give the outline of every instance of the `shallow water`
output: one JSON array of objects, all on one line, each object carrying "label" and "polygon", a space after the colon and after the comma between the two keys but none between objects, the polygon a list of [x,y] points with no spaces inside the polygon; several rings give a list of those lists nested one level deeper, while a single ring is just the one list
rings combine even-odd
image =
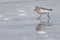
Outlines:
[{"label": "shallow water", "polygon": [[[59,40],[60,38],[60,10],[59,12],[60,8],[60,4],[59,6],[60,2],[60,0],[47,0],[45,1],[41,1],[37,2],[39,1],[33,2],[25,2],[21,3],[7,4],[0,4],[0,40]],[[50,15],[51,19],[48,19],[48,17],[46,15],[42,16],[38,21],[37,17],[40,15],[38,14],[33,10],[36,5],[37,7],[37,5],[42,7],[51,8],[54,10],[51,12],[50,11]],[[24,11],[21,11],[22,10]]]}]

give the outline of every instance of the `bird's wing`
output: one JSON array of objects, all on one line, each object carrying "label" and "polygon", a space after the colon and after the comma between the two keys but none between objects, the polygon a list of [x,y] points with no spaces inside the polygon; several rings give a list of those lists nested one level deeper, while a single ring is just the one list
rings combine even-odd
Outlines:
[{"label": "bird's wing", "polygon": [[49,10],[47,8],[39,7],[44,10]]},{"label": "bird's wing", "polygon": [[41,9],[46,10],[52,11],[54,9],[49,9],[41,7]]}]

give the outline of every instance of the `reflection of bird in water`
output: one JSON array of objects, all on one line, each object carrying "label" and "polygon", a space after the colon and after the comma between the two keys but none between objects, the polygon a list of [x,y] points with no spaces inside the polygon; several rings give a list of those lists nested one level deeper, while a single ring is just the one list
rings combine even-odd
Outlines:
[{"label": "reflection of bird in water", "polygon": [[41,15],[37,18],[38,20],[41,16],[42,15],[47,14],[49,15],[47,15],[50,19],[49,12],[53,10],[54,9],[49,9],[41,7],[36,6],[34,10],[35,11],[39,14],[40,14]]},{"label": "reflection of bird in water", "polygon": [[46,21],[41,21],[36,27],[37,32],[39,32],[44,31],[45,27],[49,25],[49,19]]}]

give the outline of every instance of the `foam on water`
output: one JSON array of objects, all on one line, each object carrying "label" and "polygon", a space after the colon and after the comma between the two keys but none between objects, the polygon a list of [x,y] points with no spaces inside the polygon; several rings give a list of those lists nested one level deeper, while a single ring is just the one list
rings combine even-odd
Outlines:
[{"label": "foam on water", "polygon": [[17,12],[21,13],[25,13],[27,11],[25,10],[20,10]]},{"label": "foam on water", "polygon": [[27,14],[17,14],[20,16],[27,16]]},{"label": "foam on water", "polygon": [[3,20],[10,20],[10,18],[3,18]]},{"label": "foam on water", "polygon": [[22,16],[27,16],[26,11],[27,10],[19,10],[18,12],[20,13],[17,15]]}]

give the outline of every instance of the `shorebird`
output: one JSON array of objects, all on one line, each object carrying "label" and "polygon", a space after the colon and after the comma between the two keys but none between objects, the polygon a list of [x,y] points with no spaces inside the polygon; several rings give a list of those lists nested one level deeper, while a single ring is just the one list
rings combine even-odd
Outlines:
[{"label": "shorebird", "polygon": [[40,16],[36,19],[38,19],[42,16],[41,15],[47,14],[48,14],[47,17],[48,15],[48,19],[49,17],[50,19],[49,12],[53,10],[54,9],[49,9],[37,6],[36,6],[34,10],[35,11],[39,14],[40,14]]}]

